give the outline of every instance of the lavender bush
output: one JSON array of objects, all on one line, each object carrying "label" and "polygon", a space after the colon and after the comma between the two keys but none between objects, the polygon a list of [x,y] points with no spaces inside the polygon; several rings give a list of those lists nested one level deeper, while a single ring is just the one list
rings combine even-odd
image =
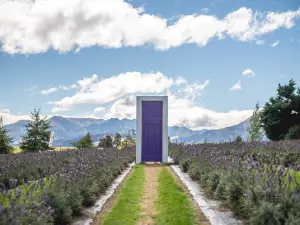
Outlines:
[{"label": "lavender bush", "polygon": [[205,144],[192,144],[188,145],[182,144],[172,144],[170,147],[170,154],[183,170],[189,173],[191,177],[199,182],[209,196],[220,200],[235,212],[237,216],[242,218],[254,225],[276,224],[285,225],[300,224],[300,141],[284,141],[280,142],[269,142],[263,143],[257,142],[235,143]]},{"label": "lavender bush", "polygon": [[134,160],[135,152],[133,148],[127,148],[121,151],[114,149],[109,149],[101,151],[96,149],[74,150],[55,152],[29,153],[23,153],[12,155],[0,155],[0,224],[6,225],[15,224],[69,224],[75,216],[79,216],[83,207],[88,206],[94,203],[99,195],[104,192],[114,179],[128,164]]}]

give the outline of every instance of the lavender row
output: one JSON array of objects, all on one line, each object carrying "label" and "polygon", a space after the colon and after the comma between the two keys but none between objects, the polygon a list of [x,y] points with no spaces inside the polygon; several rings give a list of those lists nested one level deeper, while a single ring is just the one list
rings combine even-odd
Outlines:
[{"label": "lavender row", "polygon": [[[91,149],[76,151],[73,150],[60,152],[47,152],[31,154],[18,154],[9,158],[5,156],[8,161],[2,168],[5,168],[6,178],[9,178],[8,184],[2,184],[2,189],[0,195],[0,224],[69,224],[74,217],[80,216],[83,207],[90,206],[96,201],[97,197],[107,189],[117,175],[121,173],[129,163],[133,161],[135,156],[135,151],[131,148],[121,150],[113,149],[101,150]],[[24,181],[20,182],[20,176],[13,177],[18,174],[18,170],[23,170],[21,174],[29,173],[35,181]],[[1,158],[2,163],[4,158]]]},{"label": "lavender row", "polygon": [[300,141],[284,141],[280,142],[271,142],[261,143],[257,142],[235,143],[176,145],[172,144],[170,147],[170,154],[181,167],[183,171],[188,173],[195,180],[197,180],[208,196],[221,200],[225,206],[229,207],[237,216],[251,224],[255,225],[272,224],[283,224],[285,225],[300,224]]}]

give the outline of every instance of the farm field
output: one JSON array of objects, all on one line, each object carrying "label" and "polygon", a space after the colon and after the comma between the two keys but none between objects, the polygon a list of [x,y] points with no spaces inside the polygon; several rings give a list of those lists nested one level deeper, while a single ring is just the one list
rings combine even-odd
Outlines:
[{"label": "farm field", "polygon": [[[232,211],[236,217],[246,224],[259,225],[270,224],[296,225],[300,223],[300,141],[283,141],[263,143],[252,142],[209,144],[169,144],[169,154],[180,167],[182,171],[188,173],[192,179],[196,181],[208,198],[220,201],[223,207]],[[36,153],[22,153],[6,155],[0,155],[0,224],[6,225],[13,224],[71,224],[77,219],[81,217],[83,208],[92,206],[111,184],[114,180],[135,158],[135,148],[127,148],[122,150],[113,149],[101,150],[94,149],[55,151]],[[95,219],[96,223],[101,225],[120,224],[130,225],[153,224],[198,225],[209,224],[208,220],[190,196],[188,190],[168,165],[160,164],[141,164],[134,166],[108,203],[104,205],[103,209]]]}]

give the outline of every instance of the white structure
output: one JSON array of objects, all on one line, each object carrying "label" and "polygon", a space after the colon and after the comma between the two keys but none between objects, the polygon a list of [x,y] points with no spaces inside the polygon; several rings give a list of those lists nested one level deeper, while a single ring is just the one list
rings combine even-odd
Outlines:
[{"label": "white structure", "polygon": [[49,147],[52,147],[54,139],[54,132],[51,131],[50,136],[49,143]]},{"label": "white structure", "polygon": [[[161,153],[159,161],[166,163],[168,162],[168,96],[137,96],[136,123],[136,164],[143,162],[148,161],[152,159],[151,157],[145,157],[145,151],[149,152],[154,151],[154,156],[158,156],[156,155]],[[143,123],[145,127],[147,124],[145,121],[146,116],[151,126],[147,126],[148,128],[143,127]],[[158,142],[153,144],[151,140],[158,140]],[[143,145],[143,140],[150,144]],[[153,120],[153,117],[156,122],[153,123],[149,120]],[[152,139],[146,139],[150,134]],[[143,108],[148,110],[143,113]],[[161,102],[161,104],[156,104],[156,102]],[[152,102],[155,107],[151,106]],[[156,115],[160,115],[160,118]],[[158,152],[155,152],[158,148]],[[149,148],[145,150],[148,146]],[[153,129],[150,131],[148,130]]]}]

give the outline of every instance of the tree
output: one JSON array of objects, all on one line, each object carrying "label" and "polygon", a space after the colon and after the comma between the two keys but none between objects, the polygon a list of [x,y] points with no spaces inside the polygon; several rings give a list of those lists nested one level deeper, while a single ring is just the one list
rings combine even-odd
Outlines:
[{"label": "tree", "polygon": [[296,126],[291,127],[286,135],[285,134],[285,139],[289,140],[293,140],[300,139],[300,125],[296,125]]},{"label": "tree", "polygon": [[236,144],[237,143],[241,143],[243,141],[241,136],[237,136],[235,139]]},{"label": "tree", "polygon": [[99,142],[98,147],[107,148],[109,148],[113,146],[113,140],[111,136],[107,135],[106,136],[100,139]]},{"label": "tree", "polygon": [[12,147],[9,145],[11,144],[13,140],[8,134],[9,131],[8,130],[4,128],[3,123],[2,116],[0,119],[0,154],[7,154],[11,152],[12,151]]},{"label": "tree", "polygon": [[121,148],[131,147],[136,145],[136,142],[134,138],[132,137],[136,135],[135,132],[135,130],[133,129],[129,129],[128,134],[126,136],[124,141],[122,141],[121,146]]},{"label": "tree", "polygon": [[128,134],[126,136],[125,143],[125,147],[134,146],[135,144],[135,140],[134,142],[133,136],[137,135],[135,134],[135,130],[133,129],[129,129]]},{"label": "tree", "polygon": [[259,108],[259,103],[257,102],[254,110],[253,113],[252,117],[250,119],[250,125],[247,130],[248,132],[248,140],[251,141],[261,141],[263,137],[263,136],[260,119]]},{"label": "tree", "polygon": [[121,134],[120,133],[116,133],[113,143],[113,144],[117,149],[120,145],[122,140]]},{"label": "tree", "polygon": [[25,125],[26,132],[24,136],[22,136],[22,140],[20,144],[20,147],[23,151],[28,152],[34,152],[43,151],[51,149],[49,146],[50,136],[50,132],[49,130],[51,126],[50,125],[50,121],[48,121],[46,117],[42,118],[40,115],[40,110],[33,109],[35,110],[31,113],[31,117],[32,121]]},{"label": "tree", "polygon": [[92,138],[90,134],[91,133],[88,133],[77,142],[72,143],[73,146],[78,149],[87,149],[95,147],[93,145],[93,143]]},{"label": "tree", "polygon": [[294,81],[290,80],[288,84],[283,86],[279,83],[277,90],[277,94],[275,97],[271,97],[264,107],[262,111],[260,116],[261,124],[268,138],[274,141],[276,141],[284,139],[286,135],[289,131],[292,126],[300,125],[300,88],[296,89],[296,85]]}]

